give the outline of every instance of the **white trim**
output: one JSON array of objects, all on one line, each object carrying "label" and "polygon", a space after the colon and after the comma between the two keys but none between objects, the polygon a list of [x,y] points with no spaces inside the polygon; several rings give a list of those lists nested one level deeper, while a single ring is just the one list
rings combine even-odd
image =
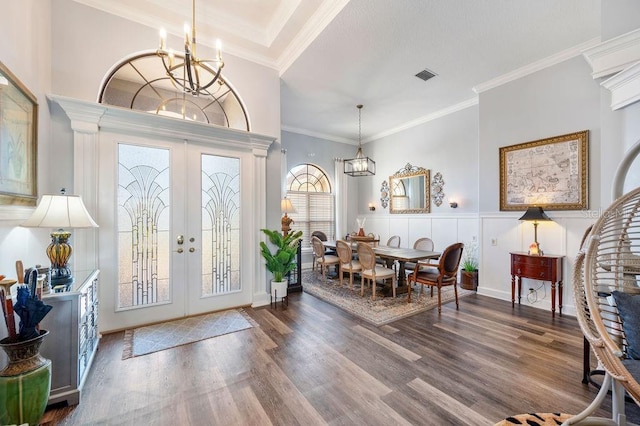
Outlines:
[{"label": "white trim", "polygon": [[371,136],[363,141],[363,143],[367,143],[414,127],[445,116],[458,111],[477,105],[479,101],[477,96],[467,100],[424,116],[388,130]]},{"label": "white trim", "polygon": [[592,47],[584,50],[583,55],[592,69],[592,75],[594,79],[607,76],[623,70],[633,63],[640,60],[640,28],[617,37],[607,40]]},{"label": "white trim", "polygon": [[519,79],[549,67],[553,66],[580,55],[584,50],[596,45],[600,42],[600,38],[596,38],[540,60],[493,79],[475,86],[473,89],[478,94],[485,91]]},{"label": "white trim", "polygon": [[607,89],[611,92],[611,107],[614,111],[629,105],[640,100],[640,61],[636,63],[601,83],[601,86]]},{"label": "white trim", "polygon": [[334,18],[349,2],[349,0],[325,0],[304,26],[293,39],[278,58],[276,62],[278,70],[281,77],[295,61],[316,38],[331,22]]}]

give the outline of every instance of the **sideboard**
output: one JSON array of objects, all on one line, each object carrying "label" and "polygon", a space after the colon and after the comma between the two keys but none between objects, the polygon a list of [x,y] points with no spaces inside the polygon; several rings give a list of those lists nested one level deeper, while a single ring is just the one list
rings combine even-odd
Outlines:
[{"label": "sideboard", "polygon": [[41,329],[49,330],[50,334],[44,341],[40,351],[42,356],[52,361],[52,373],[51,390],[48,405],[65,401],[69,405],[79,404],[81,391],[98,346],[99,335],[98,330],[98,284],[99,270],[84,272],[77,272],[72,286],[68,291],[43,295],[43,302],[54,307],[40,324]]}]

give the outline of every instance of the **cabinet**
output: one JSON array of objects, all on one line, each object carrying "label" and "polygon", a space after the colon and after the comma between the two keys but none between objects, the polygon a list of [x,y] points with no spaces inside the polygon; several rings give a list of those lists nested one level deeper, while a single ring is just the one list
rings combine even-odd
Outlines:
[{"label": "cabinet", "polygon": [[74,405],[80,403],[80,396],[83,385],[97,349],[99,337],[98,330],[98,285],[99,269],[84,273],[80,272],[76,273],[74,283],[70,291],[55,293],[43,296],[43,302],[54,307],[43,320],[40,325],[42,329],[49,330],[50,334],[44,341],[40,350],[41,354],[52,361],[52,378],[49,404],[65,402],[69,405]]},{"label": "cabinet", "polygon": [[521,295],[521,282],[522,278],[526,278],[543,281],[547,281],[551,282],[551,304],[552,316],[555,316],[556,293],[558,293],[558,304],[559,314],[562,315],[563,277],[563,260],[564,256],[548,255],[532,255],[522,252],[511,252],[511,273],[512,277],[511,288],[512,306],[515,306],[515,292],[517,283],[518,302],[520,305]]}]

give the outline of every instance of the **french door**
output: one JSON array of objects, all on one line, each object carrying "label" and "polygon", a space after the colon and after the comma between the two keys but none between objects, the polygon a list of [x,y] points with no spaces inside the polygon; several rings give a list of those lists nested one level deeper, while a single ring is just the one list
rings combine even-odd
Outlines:
[{"label": "french door", "polygon": [[129,138],[125,141],[115,139],[109,145],[115,167],[112,171],[113,192],[115,204],[113,242],[105,247],[114,253],[108,264],[116,270],[113,290],[114,318],[107,319],[109,329],[117,329],[244,305],[251,302],[251,287],[242,285],[243,266],[241,262],[243,213],[243,193],[248,192],[241,181],[241,168],[249,162],[243,154],[229,154],[199,143],[154,141]]}]

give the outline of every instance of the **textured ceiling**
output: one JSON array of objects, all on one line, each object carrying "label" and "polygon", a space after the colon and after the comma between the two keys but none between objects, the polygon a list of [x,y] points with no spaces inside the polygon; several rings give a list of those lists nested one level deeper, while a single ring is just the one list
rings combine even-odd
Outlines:
[{"label": "textured ceiling", "polygon": [[[198,40],[222,38],[225,51],[279,69],[281,76],[281,117],[283,129],[344,141],[356,141],[358,130],[357,104],[362,103],[362,133],[365,141],[474,102],[477,96],[473,90],[539,61],[576,52],[596,42],[600,34],[600,0],[246,0],[196,0]],[[164,26],[168,32],[181,33],[183,21],[191,21],[191,0],[75,0],[153,27]],[[413,75],[426,68],[438,75],[425,83]]]}]

